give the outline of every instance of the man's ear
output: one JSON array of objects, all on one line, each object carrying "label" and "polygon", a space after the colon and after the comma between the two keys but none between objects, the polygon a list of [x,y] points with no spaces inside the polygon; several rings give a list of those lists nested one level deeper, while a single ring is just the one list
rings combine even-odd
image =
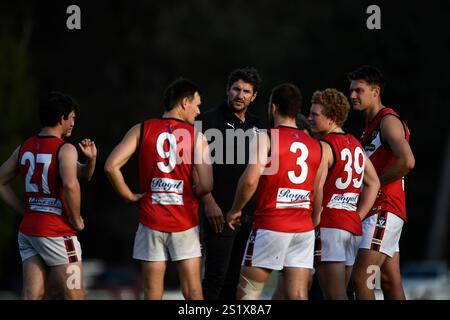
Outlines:
[{"label": "man's ear", "polygon": [[258,92],[255,92],[252,97],[251,100],[252,103],[256,97]]},{"label": "man's ear", "polygon": [[62,125],[64,123],[62,122],[66,120],[65,118],[64,120],[64,115],[61,115],[58,121],[58,124]]},{"label": "man's ear", "polygon": [[373,89],[374,97],[380,97],[381,89],[379,86],[373,86]]},{"label": "man's ear", "polygon": [[271,110],[272,114],[279,112],[278,111],[278,109],[276,105],[272,103],[271,106]]}]

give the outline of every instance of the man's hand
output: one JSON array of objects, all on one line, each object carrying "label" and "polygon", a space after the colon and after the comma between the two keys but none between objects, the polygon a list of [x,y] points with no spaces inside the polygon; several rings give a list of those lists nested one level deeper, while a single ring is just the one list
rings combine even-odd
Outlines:
[{"label": "man's hand", "polygon": [[205,202],[205,213],[208,220],[214,232],[219,233],[223,231],[224,226],[225,222],[222,211],[215,201],[207,201],[209,202]]},{"label": "man's hand", "polygon": [[71,224],[76,231],[82,231],[85,227],[83,218],[80,216],[78,220],[77,218],[77,221],[72,220],[74,219],[69,219],[70,224]]},{"label": "man's hand", "polygon": [[89,160],[91,160],[96,159],[97,153],[97,149],[95,145],[94,141],[93,141],[89,139],[84,139],[79,143],[78,144],[84,156]]},{"label": "man's hand", "polygon": [[143,199],[149,193],[145,192],[147,193],[132,193],[130,198],[126,199],[126,201],[139,207],[141,199]]},{"label": "man's hand", "polygon": [[227,222],[229,226],[232,230],[235,230],[236,227],[240,227],[241,225],[241,219],[242,213],[241,211],[235,212],[233,212],[231,211],[227,213],[226,218]]}]

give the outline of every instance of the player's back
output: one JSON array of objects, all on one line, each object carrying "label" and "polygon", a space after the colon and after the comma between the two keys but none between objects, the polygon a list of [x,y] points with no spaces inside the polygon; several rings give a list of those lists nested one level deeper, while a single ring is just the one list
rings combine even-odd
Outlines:
[{"label": "player's back", "polygon": [[69,223],[67,215],[67,209],[64,200],[64,194],[61,177],[59,171],[59,162],[58,158],[60,148],[65,142],[60,138],[53,136],[35,136],[26,140],[21,147],[18,156],[18,169],[20,174],[23,179],[25,187],[25,215],[20,226],[19,231],[29,236],[46,236],[53,237],[74,235],[76,232]]},{"label": "player's back", "polygon": [[277,172],[272,175],[263,175],[260,179],[256,193],[257,207],[255,211],[254,226],[259,229],[266,229],[283,232],[305,232],[314,229],[311,217],[315,177],[321,161],[321,147],[319,142],[300,130],[292,127],[279,126],[270,130],[271,142],[271,159],[277,159],[279,166]]},{"label": "player's back", "polygon": [[141,124],[141,132],[139,152],[139,170],[140,188],[142,193],[149,193],[140,201],[140,222],[152,229],[165,232],[178,232],[186,230],[198,225],[198,201],[192,189],[193,180],[192,176],[194,151],[194,127],[180,120],[172,118],[149,119]]},{"label": "player's back", "polygon": [[321,220],[320,227],[343,229],[357,235],[361,235],[362,232],[360,216],[357,212],[357,205],[364,174],[365,160],[364,151],[361,144],[355,137],[350,134],[344,133],[330,133],[321,140],[325,142],[330,146],[334,159],[332,166],[329,169],[323,190],[323,210],[321,216]]}]

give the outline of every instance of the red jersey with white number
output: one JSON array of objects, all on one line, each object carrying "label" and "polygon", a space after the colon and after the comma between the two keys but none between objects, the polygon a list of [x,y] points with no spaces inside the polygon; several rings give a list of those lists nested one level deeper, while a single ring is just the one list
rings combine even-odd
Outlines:
[{"label": "red jersey with white number", "polygon": [[140,201],[140,215],[139,222],[152,229],[164,232],[178,232],[186,230],[198,225],[198,201],[192,189],[193,181],[192,177],[194,148],[194,127],[180,120],[171,118],[150,119],[141,124],[140,148],[139,153],[139,170],[140,188],[142,193],[149,193]]},{"label": "red jersey with white number", "polygon": [[321,216],[321,221],[319,227],[336,228],[348,231],[356,235],[362,235],[362,226],[360,217],[357,211],[357,206],[363,180],[365,161],[364,151],[362,146],[358,140],[350,134],[342,133],[330,133],[321,140],[328,143],[331,148],[334,160],[332,165],[329,169],[323,190],[323,210]]},{"label": "red jersey with white number", "polygon": [[[388,144],[383,141],[380,129],[380,124],[384,116],[388,115],[392,115],[400,119],[404,129],[405,134],[405,138],[409,143],[410,132],[404,121],[402,121],[397,113],[392,108],[382,108],[371,122],[366,123],[365,129],[361,139],[362,144],[366,152],[374,166],[378,175],[381,176],[392,166],[396,159],[391,150]],[[393,213],[405,221],[407,220],[404,187],[404,177],[388,184],[381,185],[378,196],[374,204],[373,209],[369,212],[368,216],[378,213],[380,211],[388,211]]]},{"label": "red jersey with white number", "polygon": [[314,229],[312,217],[314,186],[315,177],[321,161],[321,146],[319,142],[298,129],[289,127],[280,126],[270,130],[271,142],[271,157],[265,170],[274,169],[271,175],[261,175],[256,194],[257,207],[254,215],[254,228],[293,233],[310,231]]},{"label": "red jersey with white number", "polygon": [[26,204],[25,215],[18,230],[28,236],[50,237],[71,236],[76,234],[76,230],[70,225],[67,214],[67,209],[64,200],[63,187],[59,172],[58,151],[65,142],[60,138],[52,136],[35,136],[26,140],[21,147],[18,156],[18,171],[24,180],[25,188],[25,200]]}]

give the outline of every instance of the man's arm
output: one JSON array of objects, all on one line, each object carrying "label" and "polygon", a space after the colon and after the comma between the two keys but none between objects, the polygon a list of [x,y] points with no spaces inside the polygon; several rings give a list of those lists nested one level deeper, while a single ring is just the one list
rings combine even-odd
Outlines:
[{"label": "man's arm", "polygon": [[79,179],[85,179],[86,181],[90,181],[94,172],[96,163],[97,150],[94,141],[88,139],[84,139],[78,144],[83,154],[86,156],[87,160],[86,164],[82,164],[77,161],[77,175]]},{"label": "man's arm", "polygon": [[380,185],[380,180],[379,182],[378,176],[374,167],[372,163],[368,157],[365,155],[365,162],[363,182],[364,186],[361,192],[358,206],[357,211],[361,218],[362,221],[371,209],[376,199]]},{"label": "man's arm", "polygon": [[396,159],[392,166],[381,176],[379,177],[381,185],[384,185],[390,183],[403,177],[414,168],[415,163],[415,159],[409,144],[406,140],[403,126],[400,120],[396,116],[388,115],[382,119],[380,127],[382,138],[389,146],[391,148],[392,152]]},{"label": "man's arm", "polygon": [[18,174],[17,169],[17,164],[20,147],[17,147],[16,149],[6,162],[3,163],[0,167],[0,198],[10,207],[17,212],[23,215],[25,211],[25,208],[23,204],[18,198],[8,183]]},{"label": "man's arm", "polygon": [[65,203],[67,207],[68,218],[71,225],[78,231],[84,230],[84,223],[80,213],[81,198],[80,187],[77,176],[77,158],[78,156],[76,148],[71,144],[66,143],[62,146],[59,153],[59,167],[63,188]]},{"label": "man's arm", "polygon": [[196,137],[195,146],[195,159],[194,166],[195,172],[198,176],[198,180],[194,188],[194,192],[198,198],[211,193],[213,186],[213,176],[212,171],[211,160],[209,156],[209,147],[205,137],[202,133],[198,132]]},{"label": "man's arm", "polygon": [[235,194],[233,204],[231,209],[227,214],[227,222],[231,229],[240,224],[241,211],[256,191],[260,178],[268,162],[268,154],[270,150],[270,141],[266,133],[262,133],[256,136],[260,140],[255,144],[255,148],[250,148],[250,155],[256,155],[256,161],[250,161],[241,177],[240,177]]},{"label": "man's arm", "polygon": [[322,205],[323,199],[323,187],[325,183],[329,168],[333,162],[333,154],[330,146],[326,143],[321,141],[322,149],[322,156],[320,164],[315,177],[314,186],[313,209],[312,217],[314,226],[319,226],[321,218],[321,213],[323,209]]},{"label": "man's arm", "polygon": [[140,124],[137,124],[128,131],[120,143],[116,146],[107,159],[105,163],[104,169],[107,176],[114,189],[119,195],[123,199],[128,202],[137,202],[146,194],[136,194],[132,192],[126,183],[120,168],[127,163],[127,162],[137,149],[140,136]]}]

